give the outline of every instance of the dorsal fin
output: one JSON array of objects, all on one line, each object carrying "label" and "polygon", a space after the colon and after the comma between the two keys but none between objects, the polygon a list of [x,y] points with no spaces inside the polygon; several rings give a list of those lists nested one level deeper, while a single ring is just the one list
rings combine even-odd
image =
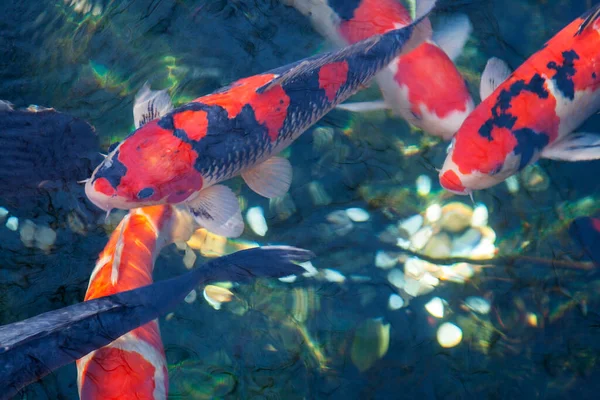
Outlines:
[{"label": "dorsal fin", "polygon": [[580,26],[575,35],[575,36],[579,35],[586,29],[594,23],[600,16],[600,4],[598,4],[588,11],[584,16],[587,14],[587,16]]}]

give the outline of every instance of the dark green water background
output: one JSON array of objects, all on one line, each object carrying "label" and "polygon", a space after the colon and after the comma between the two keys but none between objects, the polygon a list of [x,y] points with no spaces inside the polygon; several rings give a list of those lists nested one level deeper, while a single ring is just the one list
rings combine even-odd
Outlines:
[{"label": "dark green water background", "polygon": [[[371,281],[339,283],[307,279],[291,284],[263,281],[238,289],[239,304],[216,312],[199,296],[193,304],[182,304],[168,321],[160,320],[169,366],[171,399],[241,398],[264,399],[384,399],[407,398],[436,399],[597,398],[600,388],[600,276],[594,271],[553,266],[551,259],[575,260],[580,253],[564,229],[574,216],[593,215],[599,210],[600,163],[539,162],[550,187],[542,191],[522,189],[513,195],[502,185],[477,194],[475,199],[488,207],[501,254],[521,254],[551,261],[543,265],[522,260],[486,268],[466,284],[442,283],[431,293],[414,299],[404,308],[391,312],[387,306],[388,296],[396,290],[386,281],[386,272],[374,267],[374,256],[380,245],[379,235],[389,223],[423,211],[432,200],[416,197],[414,181],[422,173],[433,178],[433,195],[445,203],[452,201],[441,193],[434,170],[444,162],[445,144],[431,145],[398,118],[369,116],[351,117],[338,111],[333,117],[334,139],[326,149],[315,149],[313,137],[309,131],[292,146],[289,156],[295,171],[290,194],[297,209],[287,220],[268,212],[269,231],[263,239],[247,229],[244,238],[262,243],[282,243],[308,248],[318,253],[313,265],[368,277]],[[94,125],[104,148],[125,136],[133,127],[131,111],[135,93],[147,79],[156,88],[169,88],[177,103],[203,95],[242,77],[258,73],[313,54],[328,47],[299,12],[274,0],[178,0],[89,0],[79,5],[61,0],[0,1],[0,97],[22,108],[35,103],[77,116]],[[0,324],[9,323],[83,300],[92,267],[107,238],[101,216],[86,210],[84,234],[73,232],[67,223],[75,198],[56,192],[42,203],[31,199],[4,204],[13,215],[53,227],[59,235],[51,252],[24,247],[17,233],[0,226]],[[515,68],[556,32],[592,6],[592,1],[442,0],[437,16],[460,11],[469,15],[475,29],[458,64],[477,100],[479,75],[489,57],[498,56]],[[351,359],[353,344],[370,350],[377,335],[357,343],[357,333],[367,320],[376,318],[390,324],[389,347],[383,357],[362,373]],[[435,339],[435,323],[422,306],[433,296],[444,297],[452,310],[451,321],[461,321],[465,337],[459,346],[443,350]],[[71,364],[26,389],[22,399],[77,399],[76,368]],[[363,207],[372,217],[341,237],[327,225],[327,214],[349,207]],[[162,279],[185,272],[181,251],[169,246],[157,261],[155,279]],[[484,296],[492,302],[492,313],[479,319],[459,307],[466,296]],[[240,180],[230,182],[249,204],[269,209],[268,201],[251,192]],[[329,204],[315,205],[309,195],[309,184],[318,180],[331,198]],[[420,153],[409,157],[398,150],[397,142],[421,147]],[[587,121],[584,131],[600,131],[600,118]],[[538,327],[526,324],[525,311],[537,314]],[[372,88],[362,98],[377,96]],[[352,127],[345,133],[335,123]]]}]

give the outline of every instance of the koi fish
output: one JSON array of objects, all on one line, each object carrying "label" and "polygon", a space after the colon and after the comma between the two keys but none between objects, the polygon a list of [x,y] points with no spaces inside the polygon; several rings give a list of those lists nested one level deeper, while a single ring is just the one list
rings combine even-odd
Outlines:
[{"label": "koi fish", "polygon": [[[468,18],[461,14],[453,17],[440,29],[415,49],[408,53],[395,58],[375,78],[385,100],[379,101],[341,104],[337,108],[357,112],[361,112],[382,109],[390,109],[410,123],[430,134],[449,141],[475,106],[466,84],[453,62],[460,54],[471,32],[472,28]],[[380,34],[406,26],[411,22],[410,12],[397,0],[352,0],[348,1],[322,0],[281,0],[286,4],[293,6],[304,15],[309,17],[318,32],[335,44],[341,46],[358,42],[374,35]]]},{"label": "koi fish", "polygon": [[[155,259],[163,247],[174,242],[188,240],[192,233],[194,222],[189,214],[169,205],[133,209],[124,218],[112,234],[91,275],[85,301],[153,284],[152,276]],[[156,319],[125,334],[109,344],[90,353],[77,361],[79,395],[81,399],[111,399],[125,396],[129,398],[166,399],[168,390],[168,376],[166,358],[159,330],[158,320]]]},{"label": "koi fish", "polygon": [[406,27],[375,36],[340,50],[311,57],[265,73],[238,80],[229,86],[170,111],[159,118],[153,119],[166,101],[158,100],[159,96],[147,101],[146,114],[140,118],[140,127],[114,148],[86,183],[86,193],[91,201],[104,210],[115,208],[127,209],[158,204],[185,204],[199,225],[218,235],[236,237],[242,233],[244,226],[237,198],[229,188],[219,183],[240,174],[252,190],[267,198],[279,197],[286,193],[291,184],[292,168],[287,159],[276,156],[329,111],[365,85],[395,57],[415,47],[428,34],[426,28],[419,24],[434,6],[436,0],[423,0],[418,3],[418,19]]},{"label": "koi fish", "polygon": [[199,285],[209,282],[226,281],[247,282],[259,277],[282,277],[306,271],[294,262],[305,262],[314,255],[309,251],[286,246],[268,246],[244,250],[212,260],[180,276],[135,289],[102,297],[52,311],[19,322],[0,326],[0,399],[7,399],[17,394],[21,389],[60,367],[83,357],[95,350],[107,345],[128,332],[146,324],[171,311],[193,289]]},{"label": "koi fish", "polygon": [[447,190],[457,194],[469,194],[476,190],[492,187],[537,161],[540,157],[559,160],[572,161],[600,159],[600,135],[586,133],[572,133],[576,128],[600,108],[600,20],[600,5],[597,5],[564,28],[512,73],[503,61],[493,58],[487,64],[482,76],[480,89],[482,101],[464,122],[454,138],[440,174],[440,184]]}]

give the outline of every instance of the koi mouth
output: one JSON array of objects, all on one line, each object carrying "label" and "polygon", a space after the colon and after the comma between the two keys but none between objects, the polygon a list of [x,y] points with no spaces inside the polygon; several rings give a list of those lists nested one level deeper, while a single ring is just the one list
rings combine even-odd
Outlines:
[{"label": "koi mouth", "polygon": [[466,195],[470,193],[470,190],[469,190],[463,186],[461,181],[459,177],[453,170],[448,170],[440,175],[440,183],[443,188],[453,193],[461,195]]},{"label": "koi mouth", "polygon": [[112,196],[105,195],[95,190],[91,178],[85,184],[85,193],[88,199],[95,205],[99,208],[105,211],[109,211],[113,208],[110,204],[110,200]]}]

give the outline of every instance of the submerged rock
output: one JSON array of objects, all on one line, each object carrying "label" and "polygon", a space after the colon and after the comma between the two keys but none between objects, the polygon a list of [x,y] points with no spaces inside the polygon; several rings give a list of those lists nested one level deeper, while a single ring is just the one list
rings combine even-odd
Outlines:
[{"label": "submerged rock", "polygon": [[440,319],[444,317],[445,311],[445,304],[446,302],[442,299],[438,297],[433,297],[429,302],[425,304],[425,308],[429,314],[436,318]]},{"label": "submerged rock", "polygon": [[457,202],[453,202],[442,207],[442,216],[440,222],[441,228],[449,232],[456,233],[462,232],[471,225],[471,222],[473,214],[473,209],[464,203]]},{"label": "submerged rock", "polygon": [[388,269],[392,268],[397,265],[398,261],[398,254],[390,254],[382,250],[377,250],[375,257],[375,267],[383,269]]},{"label": "submerged rock", "polygon": [[351,220],[355,222],[364,222],[369,221],[370,217],[369,213],[365,210],[361,208],[350,208],[346,210],[346,213]]},{"label": "submerged rock", "polygon": [[17,217],[12,216],[10,217],[9,217],[6,223],[6,226],[9,230],[13,231],[17,231],[17,230],[19,226],[19,221]]},{"label": "submerged rock", "polygon": [[404,305],[404,299],[400,296],[396,294],[391,294],[388,300],[388,308],[393,311],[402,308]]},{"label": "submerged rock", "polygon": [[454,324],[449,322],[445,322],[438,327],[437,334],[437,338],[438,342],[442,347],[447,348],[451,348],[457,346],[462,340],[463,335],[462,331],[459,327]]},{"label": "submerged rock", "polygon": [[430,177],[426,175],[421,175],[417,178],[416,183],[417,195],[424,197],[428,195],[431,191],[432,182]]},{"label": "submerged rock", "polygon": [[356,329],[351,351],[351,359],[354,364],[362,373],[370,368],[380,359],[386,354],[389,348],[390,334],[390,324],[384,324],[380,317],[375,319],[369,319],[365,321]]},{"label": "submerged rock", "polygon": [[491,308],[491,305],[489,301],[481,297],[475,296],[470,296],[465,299],[465,306],[469,309],[479,314],[484,315],[488,314]]},{"label": "submerged rock", "polygon": [[246,218],[248,225],[254,233],[260,236],[265,236],[268,230],[267,222],[266,221],[262,207],[252,207],[247,210],[246,214]]}]

